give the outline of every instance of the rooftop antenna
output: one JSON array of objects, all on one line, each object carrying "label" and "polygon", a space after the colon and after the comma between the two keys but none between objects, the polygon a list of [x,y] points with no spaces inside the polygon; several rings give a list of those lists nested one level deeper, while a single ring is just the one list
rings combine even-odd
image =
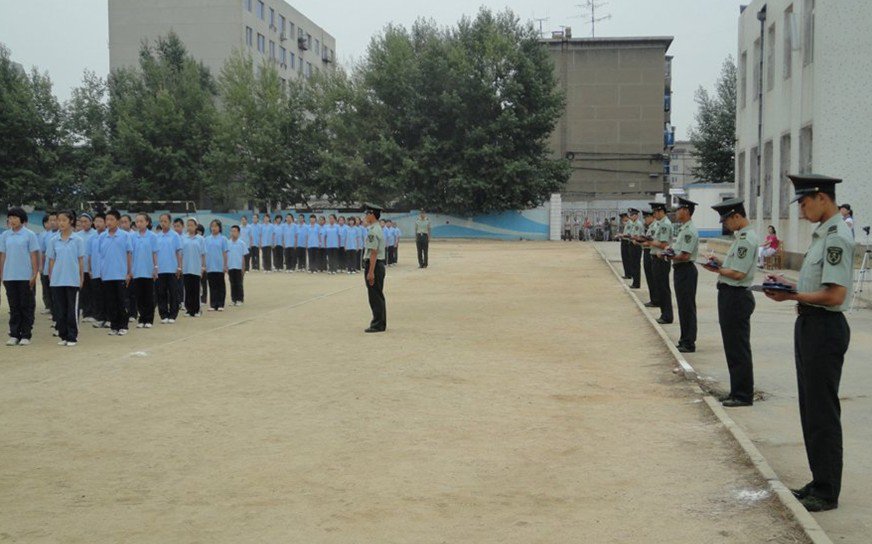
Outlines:
[{"label": "rooftop antenna", "polygon": [[551,19],[547,17],[543,17],[545,18],[534,18],[533,21],[538,23],[539,29],[539,35],[540,39],[545,37],[544,30],[544,25]]},{"label": "rooftop antenna", "polygon": [[591,27],[591,38],[595,37],[595,28],[597,23],[611,18],[611,14],[597,17],[597,10],[602,7],[606,6],[607,2],[598,2],[595,0],[586,0],[584,4],[579,4],[575,6],[582,11],[581,19],[587,19]]}]

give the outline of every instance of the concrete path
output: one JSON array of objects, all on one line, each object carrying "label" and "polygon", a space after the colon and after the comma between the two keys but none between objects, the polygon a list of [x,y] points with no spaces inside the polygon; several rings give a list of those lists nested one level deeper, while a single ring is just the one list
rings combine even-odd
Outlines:
[{"label": "concrete path", "polygon": [[[802,485],[810,479],[799,423],[793,348],[794,307],[788,303],[774,303],[761,294],[756,294],[757,305],[752,320],[752,347],[754,360],[756,388],[761,399],[751,408],[729,410],[729,414],[745,431],[767,459],[784,483],[790,486]],[[852,336],[844,367],[841,389],[845,454],[843,490],[839,510],[813,515],[834,542],[860,544],[870,543],[872,532],[872,363],[872,311],[864,309],[848,315]],[[710,388],[720,391],[729,391],[729,377],[724,357],[717,316],[716,275],[700,269],[697,299],[699,334],[696,353],[684,355]],[[618,243],[598,243],[597,247],[620,266],[620,248]],[[670,337],[677,343],[679,332],[677,311],[675,324],[663,326]],[[642,289],[635,291],[644,301],[648,301],[643,272]],[[758,270],[758,284],[763,274]]]}]

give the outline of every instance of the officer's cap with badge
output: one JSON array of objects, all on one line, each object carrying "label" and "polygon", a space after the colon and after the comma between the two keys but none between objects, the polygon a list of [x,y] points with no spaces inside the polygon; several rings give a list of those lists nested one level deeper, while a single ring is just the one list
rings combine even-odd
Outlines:
[{"label": "officer's cap with badge", "polygon": [[688,210],[692,215],[694,213],[695,209],[698,204],[697,203],[681,197],[677,197],[678,203],[676,210],[684,208]]},{"label": "officer's cap with badge", "polygon": [[795,202],[799,201],[806,196],[810,196],[820,192],[829,195],[835,202],[835,185],[842,182],[841,179],[823,175],[815,174],[807,174],[805,175],[787,175],[794,185],[795,195],[791,202]]},{"label": "officer's cap with badge", "polygon": [[623,218],[628,216],[628,214],[623,212],[619,214],[619,217]]},{"label": "officer's cap with badge", "polygon": [[635,208],[629,208],[628,211],[629,216],[638,215],[640,212],[641,211]]},{"label": "officer's cap with badge", "polygon": [[669,211],[666,204],[665,203],[657,202],[650,202],[651,210],[652,208],[652,213],[655,212],[660,211],[667,212]]},{"label": "officer's cap with badge", "polygon": [[653,212],[650,210],[642,210],[642,213],[643,217],[649,217],[653,215]]},{"label": "officer's cap with badge", "polygon": [[722,202],[712,207],[720,216],[720,223],[722,223],[732,215],[738,213],[745,215],[744,199],[740,198],[734,198]]},{"label": "officer's cap with badge", "polygon": [[373,214],[376,219],[380,219],[382,208],[374,204],[368,203],[364,203],[364,214]]}]

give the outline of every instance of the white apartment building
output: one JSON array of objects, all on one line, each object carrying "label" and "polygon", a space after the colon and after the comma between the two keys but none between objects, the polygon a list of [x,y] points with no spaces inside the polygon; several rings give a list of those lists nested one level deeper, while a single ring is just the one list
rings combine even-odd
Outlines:
[{"label": "white apartment building", "polygon": [[698,159],[693,155],[695,148],[690,141],[684,140],[679,140],[674,142],[674,146],[670,152],[669,174],[670,186],[674,188],[681,188],[689,184],[701,182],[707,180],[701,180],[693,174],[693,170],[698,167]]},{"label": "white apartment building", "polygon": [[[839,203],[850,203],[854,209],[858,242],[862,240],[861,226],[872,223],[872,58],[872,36],[867,28],[872,21],[872,2],[864,0],[756,0],[743,7],[739,18],[736,174],[737,193],[746,199],[749,215],[761,233],[771,223],[783,240],[790,263],[797,265],[808,246],[813,226],[799,218],[798,206],[789,204],[794,192],[787,173],[816,173],[840,177],[845,181],[836,187]],[[762,99],[762,125],[759,114]]]},{"label": "white apartment building", "polygon": [[207,65],[214,76],[218,76],[226,60],[235,49],[249,51],[257,66],[263,61],[275,63],[283,81],[310,75],[335,66],[336,52],[335,38],[283,0],[108,0],[109,25],[110,69],[137,65],[140,47],[144,40],[152,41],[172,30],[182,39],[191,55]]}]

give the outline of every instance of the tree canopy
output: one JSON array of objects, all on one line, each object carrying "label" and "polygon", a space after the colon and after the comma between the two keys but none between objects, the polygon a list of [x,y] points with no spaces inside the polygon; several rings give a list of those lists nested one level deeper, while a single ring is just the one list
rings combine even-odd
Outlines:
[{"label": "tree canopy", "polygon": [[693,171],[693,175],[702,180],[715,183],[734,182],[736,106],[736,67],[731,56],[723,62],[721,73],[716,83],[714,96],[710,94],[705,88],[701,87],[697,90],[695,98],[698,108],[695,118],[697,124],[691,131],[690,140],[696,150],[692,153],[698,159],[698,165]]}]

